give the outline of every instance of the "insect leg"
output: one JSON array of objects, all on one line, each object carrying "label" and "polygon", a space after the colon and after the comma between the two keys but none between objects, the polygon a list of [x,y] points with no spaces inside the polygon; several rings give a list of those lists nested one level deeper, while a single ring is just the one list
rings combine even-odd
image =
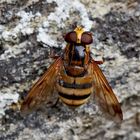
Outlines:
[{"label": "insect leg", "polygon": [[59,96],[56,101],[51,107],[54,108],[56,107],[59,101]]},{"label": "insect leg", "polygon": [[104,63],[104,61],[95,61],[96,64],[100,65]]}]

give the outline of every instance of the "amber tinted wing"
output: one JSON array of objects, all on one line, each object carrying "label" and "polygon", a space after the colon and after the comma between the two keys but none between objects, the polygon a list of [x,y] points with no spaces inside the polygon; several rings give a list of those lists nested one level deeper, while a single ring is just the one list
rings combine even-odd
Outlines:
[{"label": "amber tinted wing", "polygon": [[48,101],[49,99],[49,97],[52,93],[54,89],[56,78],[56,77],[58,74],[61,68],[62,62],[61,58],[59,57],[48,69],[43,75],[33,86],[23,102],[21,106],[21,112],[22,114],[26,114],[31,111],[40,107],[41,104]]},{"label": "amber tinted wing", "polygon": [[92,60],[89,66],[90,66],[90,68],[93,78],[94,82],[93,83],[93,87],[95,91],[95,98],[102,110],[110,116],[113,117],[113,120],[116,120],[114,121],[119,122],[123,120],[123,117],[121,108],[119,103],[113,91],[108,82],[103,74],[101,70],[94,60]]}]

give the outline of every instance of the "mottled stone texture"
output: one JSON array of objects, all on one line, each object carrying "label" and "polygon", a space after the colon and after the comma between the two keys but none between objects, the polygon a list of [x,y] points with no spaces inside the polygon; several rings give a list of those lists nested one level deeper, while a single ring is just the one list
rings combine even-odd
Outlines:
[{"label": "mottled stone texture", "polygon": [[[139,0],[101,0],[76,0],[72,1],[58,0],[1,0],[0,3],[0,140],[51,140],[118,140],[136,140],[140,139],[140,4]],[[45,106],[41,109],[25,117],[20,115],[19,111],[10,109],[9,105],[16,102],[27,94],[31,86],[43,73],[52,62],[48,56],[51,46],[56,50],[56,52],[66,45],[62,36],[67,32],[71,30],[72,26],[75,22],[85,26],[85,28],[93,33],[94,42],[91,46],[94,59],[98,59],[103,58],[105,62],[101,67],[117,96],[121,104],[124,116],[124,121],[120,124],[116,124],[105,118],[101,113],[97,111],[97,107],[92,99],[88,104],[74,110],[69,109],[60,103],[54,108]]]}]

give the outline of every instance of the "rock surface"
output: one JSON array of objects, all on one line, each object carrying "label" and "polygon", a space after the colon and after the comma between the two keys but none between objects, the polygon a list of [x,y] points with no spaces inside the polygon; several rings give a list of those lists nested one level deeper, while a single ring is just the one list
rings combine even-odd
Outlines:
[{"label": "rock surface", "polygon": [[[136,140],[140,139],[140,4],[139,0],[118,0],[104,0],[100,1],[96,0],[76,0],[72,1],[58,0],[24,0],[20,1],[16,0],[1,0],[0,3],[0,140],[21,140],[25,139],[36,140],[102,140]],[[48,56],[51,46],[57,50],[55,51],[62,49],[66,44],[62,36],[72,29],[72,25],[76,22],[89,30],[93,33],[94,42],[91,46],[94,59],[99,59],[103,58],[105,62],[101,67],[109,82],[116,94],[121,104],[124,116],[124,120],[121,124],[117,124],[107,119],[97,111],[97,107],[92,100],[85,105],[75,110],[68,109],[67,107],[59,103],[56,108],[45,107],[25,117],[21,116],[19,111],[12,110],[9,105],[12,103],[16,103],[27,94],[31,86],[43,73],[52,62]]]}]

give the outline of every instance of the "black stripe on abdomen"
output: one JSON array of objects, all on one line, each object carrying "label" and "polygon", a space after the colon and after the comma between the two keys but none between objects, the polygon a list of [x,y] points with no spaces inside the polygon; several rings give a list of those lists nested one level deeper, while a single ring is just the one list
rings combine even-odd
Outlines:
[{"label": "black stripe on abdomen", "polygon": [[[93,90],[91,79],[89,77],[89,82],[86,78],[84,83],[84,78],[78,78],[72,79],[74,78],[67,79],[65,78],[64,77],[61,79],[60,79],[58,83],[56,85],[57,90],[59,95],[59,97],[63,103],[64,103],[70,106],[79,106],[87,102]],[[64,78],[64,81],[65,80],[64,82],[63,79]]]},{"label": "black stripe on abdomen", "polygon": [[92,88],[90,87],[92,87],[92,83],[78,84],[72,83],[74,84],[67,83],[63,81],[62,80],[62,85],[60,81],[60,85],[66,88],[80,89]]},{"label": "black stripe on abdomen", "polygon": [[74,100],[80,100],[85,99],[89,97],[91,93],[84,95],[78,95],[80,96],[74,95],[70,95],[63,93],[59,92],[58,94],[62,97],[67,99]]}]

